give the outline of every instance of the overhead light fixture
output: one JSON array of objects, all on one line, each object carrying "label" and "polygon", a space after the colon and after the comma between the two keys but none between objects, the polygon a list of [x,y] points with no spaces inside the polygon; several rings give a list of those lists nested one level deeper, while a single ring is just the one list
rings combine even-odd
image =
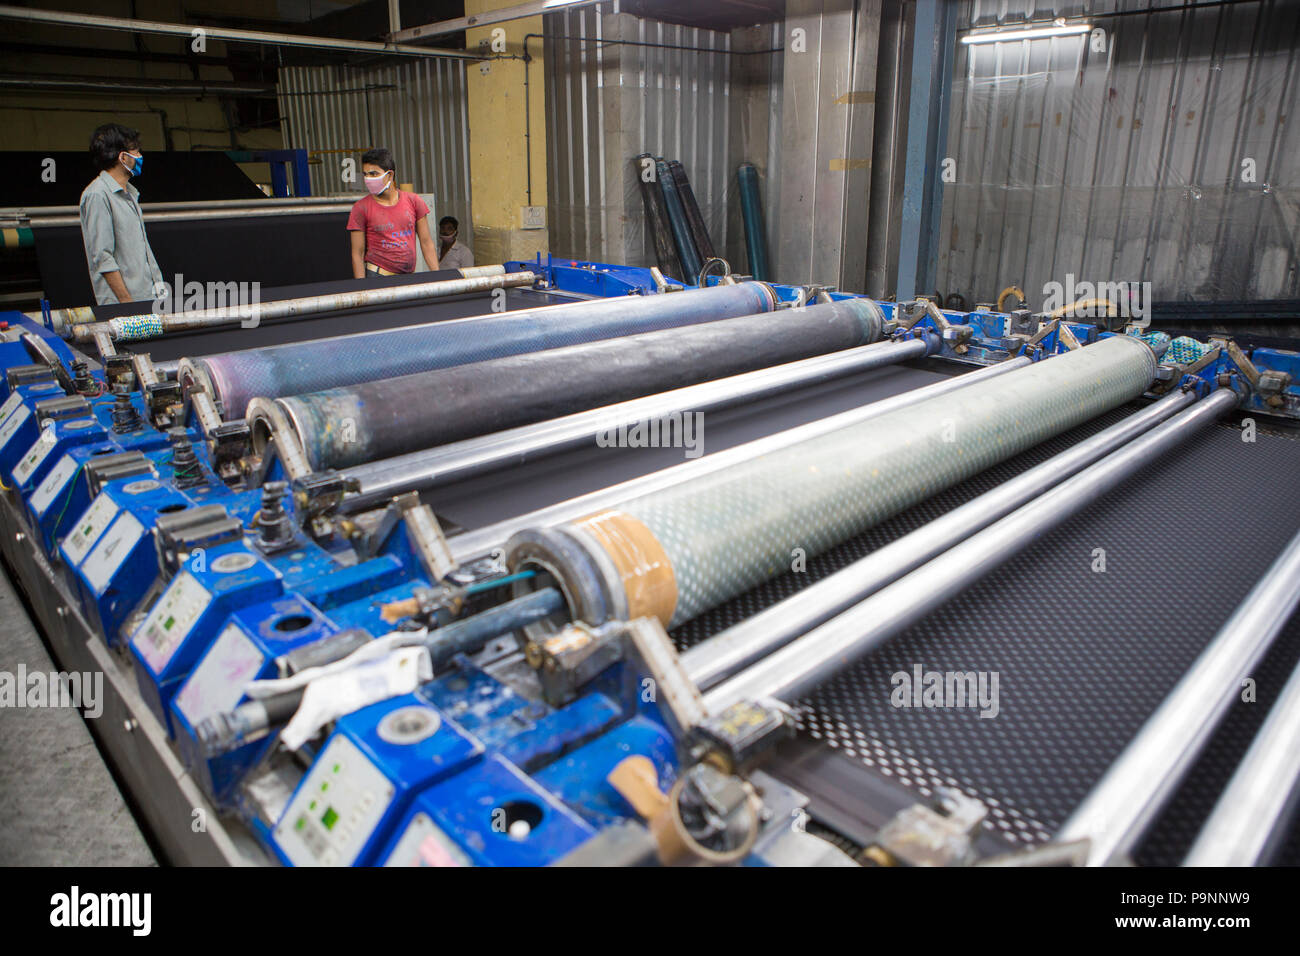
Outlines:
[{"label": "overhead light fixture", "polygon": [[961,38],[962,44],[975,44],[1033,39],[1084,34],[1089,33],[1092,28],[1090,23],[1067,24],[1062,18],[1051,23],[1039,26],[1019,28],[1002,28],[965,34]]}]

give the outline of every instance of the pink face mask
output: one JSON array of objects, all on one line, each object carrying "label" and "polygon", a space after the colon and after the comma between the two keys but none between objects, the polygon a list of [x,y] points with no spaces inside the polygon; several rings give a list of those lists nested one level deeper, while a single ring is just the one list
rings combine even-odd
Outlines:
[{"label": "pink face mask", "polygon": [[386,184],[388,173],[385,173],[377,177],[365,177],[365,181],[368,191],[374,195],[378,195],[384,192],[387,187]]}]

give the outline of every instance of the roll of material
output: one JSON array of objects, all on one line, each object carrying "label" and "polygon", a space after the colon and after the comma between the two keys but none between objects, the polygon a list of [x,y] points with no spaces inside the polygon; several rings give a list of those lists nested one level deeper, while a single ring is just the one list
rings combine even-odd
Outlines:
[{"label": "roll of material", "polygon": [[242,418],[252,397],[278,398],[598,340],[774,310],[776,294],[765,284],[751,282],[668,294],[605,299],[344,336],[181,360],[180,375],[184,384],[203,383],[222,404],[226,419]]},{"label": "roll of material", "polygon": [[588,559],[585,569],[567,569],[566,595],[586,594],[573,610],[596,608],[598,614],[657,617],[668,627],[676,626],[790,568],[795,557],[819,554],[942,489],[1143,394],[1154,377],[1156,362],[1150,347],[1133,337],[1115,336],[927,401],[829,433],[701,478],[626,502],[556,528],[521,532],[506,548],[513,567],[554,551],[548,542],[564,540],[557,554],[577,544]]},{"label": "roll of material", "polygon": [[757,169],[751,164],[745,163],[738,168],[737,174],[750,271],[754,278],[761,280],[768,276],[767,241],[759,190]]},{"label": "roll of material", "polygon": [[[657,184],[657,171],[654,158],[648,153],[643,153],[634,158],[634,169],[640,184],[644,208],[655,249],[657,263],[663,274],[681,280],[687,279],[677,256],[663,196]],[[656,168],[656,176],[648,179],[645,175],[648,168]]]},{"label": "roll of material", "polygon": [[[486,361],[280,399],[276,404],[287,416],[313,469],[346,467],[635,398],[657,392],[875,342],[881,337],[881,312],[869,299],[854,299],[804,308],[798,315],[787,311],[742,317]],[[254,434],[259,443],[271,430],[257,406],[251,416]]]},{"label": "roll of material", "polygon": [[676,182],[666,161],[660,160],[656,164],[657,175],[680,263],[686,274],[681,277],[686,283],[694,283],[702,266],[701,260],[689,227],[682,201],[677,189]]},{"label": "roll of material", "polygon": [[714,258],[716,254],[692,186],[683,165],[678,161],[672,161],[668,165],[681,202],[688,226],[701,262]]}]

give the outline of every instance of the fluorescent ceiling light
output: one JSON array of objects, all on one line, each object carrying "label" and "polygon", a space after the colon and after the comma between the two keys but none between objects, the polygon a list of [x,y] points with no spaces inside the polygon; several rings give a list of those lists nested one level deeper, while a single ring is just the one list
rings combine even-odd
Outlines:
[{"label": "fluorescent ceiling light", "polygon": [[975,44],[1032,39],[1084,34],[1091,32],[1091,24],[1087,23],[1072,24],[1068,25],[1063,21],[1036,27],[1001,29],[966,34],[961,37],[961,42],[965,44]]}]

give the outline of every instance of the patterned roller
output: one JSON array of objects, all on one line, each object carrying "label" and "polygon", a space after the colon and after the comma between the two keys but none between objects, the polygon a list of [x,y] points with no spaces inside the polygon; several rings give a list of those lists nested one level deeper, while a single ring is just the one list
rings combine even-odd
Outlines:
[{"label": "patterned roller", "polygon": [[[341,468],[620,402],[654,393],[877,342],[882,333],[882,313],[870,299],[856,298],[791,310],[745,316],[511,356],[277,399],[313,469]],[[252,402],[248,414],[256,443],[275,426],[261,421],[277,417],[260,400]]]},{"label": "patterned roller", "polygon": [[1152,380],[1156,363],[1151,348],[1135,337],[1117,336],[743,463],[736,467],[639,498],[557,528],[520,532],[508,546],[512,566],[536,563],[558,575],[577,617],[657,615],[666,626],[675,626],[789,569],[799,554],[818,554],[942,489],[1143,394]]},{"label": "patterned roller", "polygon": [[735,285],[654,295],[597,300],[425,324],[405,328],[363,333],[182,360],[181,375],[209,384],[229,420],[244,417],[250,398],[295,395],[542,350],[774,310],[777,301],[770,287],[754,281]]}]

